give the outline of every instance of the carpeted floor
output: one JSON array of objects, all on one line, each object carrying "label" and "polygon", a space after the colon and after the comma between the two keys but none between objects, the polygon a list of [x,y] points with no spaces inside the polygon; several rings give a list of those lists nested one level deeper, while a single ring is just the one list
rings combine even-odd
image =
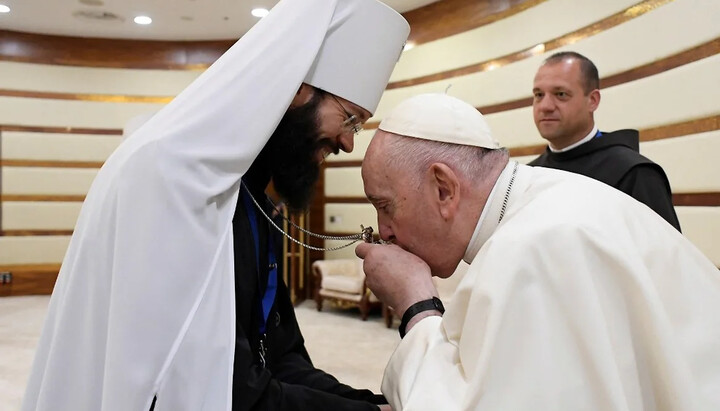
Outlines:
[{"label": "carpeted floor", "polygon": [[[306,301],[296,308],[297,317],[306,340],[306,346],[316,366],[334,375],[341,381],[359,388],[368,388],[379,393],[384,366],[400,340],[396,328],[390,329],[385,327],[379,312],[374,313],[366,322],[361,321],[357,309],[341,310],[327,304],[322,312],[317,312],[313,301]],[[49,296],[30,296],[26,297],[0,297],[0,411],[19,411],[26,383],[49,300]]]}]

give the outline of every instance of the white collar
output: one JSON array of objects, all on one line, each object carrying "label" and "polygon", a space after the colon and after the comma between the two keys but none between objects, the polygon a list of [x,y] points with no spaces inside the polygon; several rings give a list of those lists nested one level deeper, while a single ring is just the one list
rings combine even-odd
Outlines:
[{"label": "white collar", "polygon": [[579,141],[568,146],[562,149],[554,149],[551,144],[549,147],[552,152],[557,153],[568,151],[581,145],[591,140],[597,135],[598,129],[596,125],[594,125],[593,128],[589,134]]},{"label": "white collar", "polygon": [[511,186],[518,168],[518,163],[510,160],[501,173],[492,189],[479,218],[474,232],[468,245],[463,259],[466,263],[470,264],[484,244],[499,224],[504,212],[504,205],[507,206],[506,196],[509,196]]}]

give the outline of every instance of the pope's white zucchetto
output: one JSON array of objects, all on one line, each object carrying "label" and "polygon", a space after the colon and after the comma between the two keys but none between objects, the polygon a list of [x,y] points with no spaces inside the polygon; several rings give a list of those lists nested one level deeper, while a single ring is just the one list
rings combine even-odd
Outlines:
[{"label": "pope's white zucchetto", "polygon": [[406,99],[397,106],[381,122],[377,129],[394,134],[440,142],[481,147],[491,149],[497,149],[501,147],[494,138],[489,127],[482,114],[473,106],[457,98],[445,94],[435,93],[419,95]]}]

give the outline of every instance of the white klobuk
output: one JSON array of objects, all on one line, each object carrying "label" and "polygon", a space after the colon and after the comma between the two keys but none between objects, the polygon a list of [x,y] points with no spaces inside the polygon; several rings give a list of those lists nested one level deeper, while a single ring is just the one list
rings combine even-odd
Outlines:
[{"label": "white klobuk", "polygon": [[26,392],[23,410],[124,411],[149,409],[155,395],[158,399],[155,410],[230,410],[231,404],[235,324],[233,241],[248,241],[232,237],[232,222],[240,181],[275,129],[303,81],[374,111],[409,32],[408,23],[397,13],[376,0],[283,0],[183,92],[125,139],[101,169],[86,198],[56,284]]}]

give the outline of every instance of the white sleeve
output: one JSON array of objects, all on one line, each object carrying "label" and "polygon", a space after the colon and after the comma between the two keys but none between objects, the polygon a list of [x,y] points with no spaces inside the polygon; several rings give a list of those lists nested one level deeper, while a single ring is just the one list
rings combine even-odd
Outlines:
[{"label": "white sleeve", "polygon": [[[615,245],[621,236],[603,238],[602,233],[554,227],[543,232],[497,238],[477,256],[452,298],[443,317],[428,317],[416,324],[397,348],[386,369],[382,390],[395,410],[541,410],[702,409],[697,377],[692,375],[682,337],[685,327],[681,324],[674,327],[668,320],[668,302],[659,296],[655,276],[637,264],[639,260]],[[668,280],[679,286],[681,276],[676,272]],[[697,305],[687,298],[683,306]],[[704,293],[700,288],[692,290],[699,296]],[[542,244],[537,238],[553,239]]]},{"label": "white sleeve", "polygon": [[[570,410],[619,409],[613,403],[604,401],[616,396],[619,386],[597,386],[599,398],[594,395],[593,381],[597,375],[616,372],[603,325],[594,323],[602,314],[588,316],[587,328],[597,327],[595,332],[576,329],[566,314],[568,300],[556,295],[557,290],[536,272],[543,270],[528,258],[511,266],[493,263],[494,258],[486,258],[483,263],[472,265],[451,301],[444,317],[427,317],[413,327],[394,353],[386,370],[383,391],[395,410],[528,410],[539,409]],[[578,303],[584,298],[592,308],[593,295],[580,293],[570,298]],[[605,408],[593,408],[593,404],[605,404]],[[585,349],[578,348],[587,343]]]},{"label": "white sleeve", "polygon": [[[442,326],[442,316],[429,316],[416,323],[401,342],[392,356],[385,371],[382,390],[394,410],[423,409],[445,410],[458,409],[454,400],[461,399],[466,385],[455,346],[447,341]],[[410,404],[422,404],[420,409]]]}]

